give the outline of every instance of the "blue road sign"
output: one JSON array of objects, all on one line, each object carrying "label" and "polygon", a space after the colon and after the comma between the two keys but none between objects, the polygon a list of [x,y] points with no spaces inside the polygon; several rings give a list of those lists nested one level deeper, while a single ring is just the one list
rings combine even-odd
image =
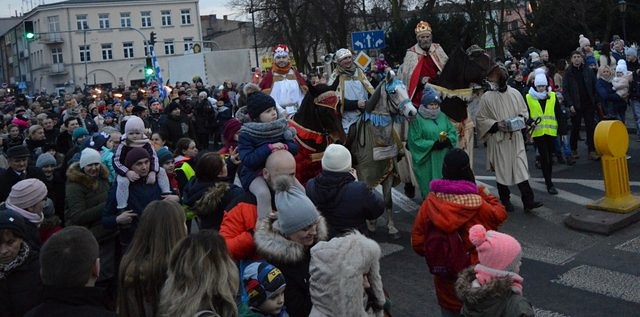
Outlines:
[{"label": "blue road sign", "polygon": [[352,42],[352,46],[353,50],[359,51],[371,49],[380,49],[385,47],[385,38],[384,31],[380,30],[371,30],[373,31],[355,32],[351,32]]}]

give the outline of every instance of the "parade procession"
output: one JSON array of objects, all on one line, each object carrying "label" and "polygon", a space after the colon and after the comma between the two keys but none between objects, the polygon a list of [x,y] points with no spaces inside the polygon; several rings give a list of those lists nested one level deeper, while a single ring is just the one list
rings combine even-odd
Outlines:
[{"label": "parade procession", "polygon": [[639,316],[640,307],[640,135],[640,64],[638,56],[640,1],[551,1],[283,0],[0,0],[0,43],[0,317],[45,316],[217,317],[494,316]]}]

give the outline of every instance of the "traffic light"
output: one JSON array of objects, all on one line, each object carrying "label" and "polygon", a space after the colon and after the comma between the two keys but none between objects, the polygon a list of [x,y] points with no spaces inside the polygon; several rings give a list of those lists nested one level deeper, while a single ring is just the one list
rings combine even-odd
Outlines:
[{"label": "traffic light", "polygon": [[33,21],[25,21],[23,22],[24,30],[24,35],[25,39],[30,40],[34,39],[35,37],[34,26]]},{"label": "traffic light", "polygon": [[154,69],[151,57],[146,57],[146,64],[144,69],[145,77],[150,77],[154,75]]},{"label": "traffic light", "polygon": [[150,34],[150,38],[149,43],[151,45],[155,45],[156,39],[156,34],[155,32],[151,32]]}]

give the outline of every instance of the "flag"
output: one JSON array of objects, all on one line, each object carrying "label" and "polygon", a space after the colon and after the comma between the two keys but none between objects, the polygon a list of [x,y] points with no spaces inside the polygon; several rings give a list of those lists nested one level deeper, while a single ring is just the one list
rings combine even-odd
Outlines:
[{"label": "flag", "polygon": [[153,45],[150,45],[149,47],[151,55],[152,55],[152,62],[154,69],[155,76],[155,80],[158,86],[160,95],[160,99],[163,100],[167,97],[166,95],[166,91],[164,88],[164,81],[161,73],[161,69],[157,59]]}]

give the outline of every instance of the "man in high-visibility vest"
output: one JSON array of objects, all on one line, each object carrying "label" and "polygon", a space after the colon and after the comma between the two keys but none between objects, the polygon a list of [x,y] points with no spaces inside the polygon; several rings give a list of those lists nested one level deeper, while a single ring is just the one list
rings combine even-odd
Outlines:
[{"label": "man in high-visibility vest", "polygon": [[548,193],[552,195],[558,194],[557,188],[555,188],[551,179],[552,169],[552,161],[554,150],[554,142],[557,137],[557,118],[560,114],[560,107],[557,103],[556,93],[548,90],[548,81],[543,71],[536,74],[534,82],[535,87],[531,87],[526,96],[526,100],[529,111],[532,130],[531,135],[540,155],[540,162]]}]

